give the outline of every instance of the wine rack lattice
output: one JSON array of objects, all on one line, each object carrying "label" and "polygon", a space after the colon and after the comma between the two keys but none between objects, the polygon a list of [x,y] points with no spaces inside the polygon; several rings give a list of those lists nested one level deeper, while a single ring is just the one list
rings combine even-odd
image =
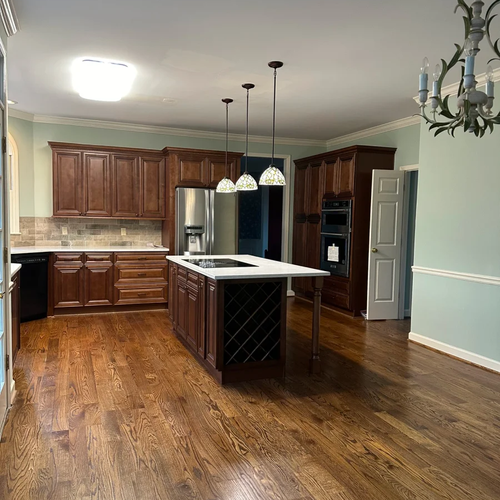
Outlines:
[{"label": "wine rack lattice", "polygon": [[283,306],[281,302],[282,286],[281,282],[266,282],[264,283],[250,283],[226,284],[224,290],[224,365],[270,360],[278,360],[280,356],[281,310]]}]

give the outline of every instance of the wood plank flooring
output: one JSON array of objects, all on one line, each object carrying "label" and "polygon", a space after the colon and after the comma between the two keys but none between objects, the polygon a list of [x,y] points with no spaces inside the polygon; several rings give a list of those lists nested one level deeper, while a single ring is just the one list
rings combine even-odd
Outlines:
[{"label": "wood plank flooring", "polygon": [[287,378],[219,387],[171,334],[170,321],[164,311],[52,318],[23,325],[22,346],[14,369],[18,395],[9,417],[0,446],[0,500],[86,499],[141,500],[214,499],[243,500],[266,499],[299,500],[313,499],[356,500],[500,499],[500,377],[406,342],[409,322],[366,322],[323,311],[321,345],[324,374],[312,377],[307,374],[312,308],[307,302],[289,298]]}]

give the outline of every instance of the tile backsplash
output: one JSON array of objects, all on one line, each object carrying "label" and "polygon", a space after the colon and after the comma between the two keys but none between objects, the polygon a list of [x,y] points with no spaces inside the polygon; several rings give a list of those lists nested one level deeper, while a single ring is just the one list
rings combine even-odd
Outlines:
[{"label": "tile backsplash", "polygon": [[[162,222],[150,220],[131,220],[88,218],[62,218],[40,217],[20,217],[20,235],[11,235],[11,246],[86,246],[90,247],[105,246],[145,246],[150,243],[161,245]],[[126,234],[122,236],[122,228],[125,229]],[[67,229],[67,234],[63,234],[63,228]]]}]

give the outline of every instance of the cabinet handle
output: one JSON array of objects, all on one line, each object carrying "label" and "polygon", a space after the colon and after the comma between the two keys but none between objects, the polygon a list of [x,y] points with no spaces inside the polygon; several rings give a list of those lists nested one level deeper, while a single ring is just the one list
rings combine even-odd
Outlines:
[{"label": "cabinet handle", "polygon": [[142,292],[143,293],[139,292],[136,294],[139,296],[143,296],[148,295],[146,293]]},{"label": "cabinet handle", "polygon": [[142,256],[143,257],[139,256],[138,259],[139,260],[146,260],[147,258],[148,257]]},{"label": "cabinet handle", "polygon": [[146,273],[138,273],[137,276],[146,276]]}]

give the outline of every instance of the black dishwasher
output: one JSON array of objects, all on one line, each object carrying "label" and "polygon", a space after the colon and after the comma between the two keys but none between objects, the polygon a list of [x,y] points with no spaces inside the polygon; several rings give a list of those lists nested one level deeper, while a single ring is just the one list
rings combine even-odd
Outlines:
[{"label": "black dishwasher", "polygon": [[34,253],[32,254],[26,254],[12,255],[11,261],[22,265],[20,272],[20,290],[21,322],[26,322],[47,317],[48,287],[48,269],[49,253]]}]

